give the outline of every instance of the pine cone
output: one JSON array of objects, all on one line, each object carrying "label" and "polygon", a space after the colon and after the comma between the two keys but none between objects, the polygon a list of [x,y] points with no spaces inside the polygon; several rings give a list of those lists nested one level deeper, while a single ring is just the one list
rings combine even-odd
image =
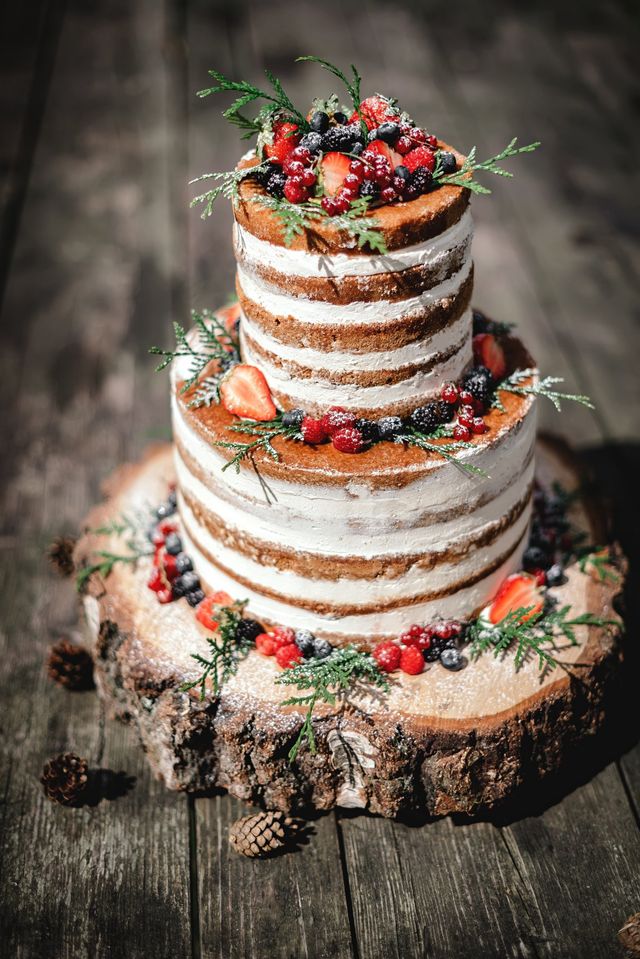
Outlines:
[{"label": "pine cone", "polygon": [[69,806],[78,805],[86,789],[88,781],[88,764],[86,760],[72,753],[58,755],[46,763],[40,780],[44,788],[45,795],[52,801]]},{"label": "pine cone", "polygon": [[618,933],[618,937],[621,944],[627,951],[628,955],[633,957],[640,956],[640,913],[636,913],[628,918],[625,924]]},{"label": "pine cone", "polygon": [[60,575],[67,577],[71,576],[74,572],[75,568],[73,560],[73,553],[76,543],[76,539],[70,536],[59,536],[49,546],[47,553],[50,562]]},{"label": "pine cone", "polygon": [[61,640],[51,647],[48,660],[48,675],[55,682],[71,690],[76,691],[86,690],[94,688],[93,675],[93,661],[89,653],[82,647],[66,640]]},{"label": "pine cone", "polygon": [[281,812],[268,811],[238,819],[230,828],[229,835],[231,846],[238,852],[248,857],[267,857],[288,844],[299,830],[300,823]]}]

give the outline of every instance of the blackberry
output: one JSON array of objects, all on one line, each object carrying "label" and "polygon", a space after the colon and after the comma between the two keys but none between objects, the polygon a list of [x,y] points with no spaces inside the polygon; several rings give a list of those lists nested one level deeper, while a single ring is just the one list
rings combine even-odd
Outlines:
[{"label": "blackberry", "polygon": [[169,533],[166,537],[164,545],[167,553],[177,556],[178,554],[182,552],[182,542],[179,536],[175,533]]},{"label": "blackberry", "polygon": [[258,621],[248,618],[242,618],[238,624],[236,631],[236,639],[241,640],[247,640],[254,642],[257,636],[263,632],[263,627]]},{"label": "blackberry", "polygon": [[267,164],[268,165],[258,167],[255,172],[250,177],[265,188],[268,181],[273,172],[273,165]]},{"label": "blackberry", "polygon": [[566,578],[562,564],[556,563],[549,567],[549,568],[546,572],[546,581],[548,586],[552,587],[561,585],[566,582]]},{"label": "blackberry", "polygon": [[282,416],[282,422],[284,427],[299,427],[305,415],[305,411],[301,409],[297,408],[286,412]]},{"label": "blackberry", "polygon": [[361,433],[365,442],[369,444],[377,442],[380,437],[379,431],[377,423],[365,418],[358,418],[355,422],[355,428],[359,430]]},{"label": "blackberry", "polygon": [[286,176],[280,169],[271,173],[265,185],[265,188],[269,194],[277,198],[282,198],[286,180]]},{"label": "blackberry", "polygon": [[386,416],[379,419],[377,422],[378,429],[381,440],[392,440],[403,432],[403,423],[400,417],[394,416]]},{"label": "blackberry", "polygon": [[450,423],[454,417],[456,410],[455,405],[442,401],[438,401],[435,403],[441,423]]},{"label": "blackberry", "polygon": [[550,563],[549,555],[544,549],[536,545],[532,545],[527,548],[523,556],[523,566],[526,571],[530,572],[537,569],[546,569]]},{"label": "blackberry", "polygon": [[430,190],[432,183],[432,173],[425,167],[420,167],[411,175],[410,186],[418,191],[419,194],[424,194]]},{"label": "blackberry", "polygon": [[394,144],[400,135],[400,129],[397,123],[391,122],[383,122],[379,127],[377,131],[379,139],[380,139],[389,144]]},{"label": "blackberry", "polygon": [[440,648],[439,641],[434,638],[429,648],[422,651],[425,662],[435,662],[439,660],[442,651],[444,647]]},{"label": "blackberry", "polygon": [[348,118],[345,114],[340,111],[338,111],[333,114],[333,119],[335,123],[340,125],[344,125],[348,123]]},{"label": "blackberry", "polygon": [[360,191],[360,196],[366,196],[370,197],[374,199],[378,197],[380,192],[378,186],[373,180],[365,179],[362,184]]},{"label": "blackberry", "polygon": [[312,131],[302,137],[299,145],[309,150],[311,154],[317,154],[320,150],[322,146],[322,134]]},{"label": "blackberry", "polygon": [[193,570],[193,563],[190,557],[185,553],[179,553],[176,557],[176,569],[180,575]]},{"label": "blackberry", "polygon": [[158,506],[155,513],[159,521],[167,518],[175,512],[176,508],[175,504],[167,502]]},{"label": "blackberry", "polygon": [[440,167],[443,173],[447,174],[455,172],[457,168],[457,163],[455,155],[448,151],[444,151],[440,150],[438,155],[440,163]]},{"label": "blackberry", "polygon": [[188,571],[175,579],[173,585],[173,590],[175,595],[183,596],[199,588],[200,588],[200,580],[197,574],[193,571]]},{"label": "blackberry", "polygon": [[350,152],[355,156],[359,156],[363,152],[364,148],[364,142],[356,141],[352,147]]},{"label": "blackberry", "polygon": [[322,111],[315,111],[313,114],[309,122],[310,130],[323,135],[329,128],[329,117],[327,113]]},{"label": "blackberry", "polygon": [[481,365],[472,368],[463,378],[463,389],[467,390],[476,399],[485,404],[489,402],[493,386],[493,378],[490,370],[486,367]]},{"label": "blackberry", "polygon": [[349,152],[352,145],[352,135],[346,127],[332,126],[322,135],[322,149],[326,152],[338,151],[339,152]]},{"label": "blackberry", "polygon": [[313,646],[313,656],[317,659],[325,659],[331,654],[332,648],[330,644],[327,640],[315,638]]},{"label": "blackberry", "polygon": [[410,419],[412,424],[416,429],[425,434],[432,433],[440,423],[438,404],[434,403],[430,403],[425,406],[419,407],[411,413]]},{"label": "blackberry", "polygon": [[295,644],[302,653],[305,658],[309,658],[314,656],[315,642],[316,642],[314,634],[310,631],[305,629],[300,629],[295,631]]},{"label": "blackberry", "polygon": [[466,661],[458,649],[454,648],[445,648],[440,655],[440,663],[445,668],[452,671],[456,671],[462,668],[466,665]]},{"label": "blackberry", "polygon": [[186,598],[188,603],[191,607],[195,607],[201,603],[205,598],[205,594],[201,588],[198,588],[186,594]]}]

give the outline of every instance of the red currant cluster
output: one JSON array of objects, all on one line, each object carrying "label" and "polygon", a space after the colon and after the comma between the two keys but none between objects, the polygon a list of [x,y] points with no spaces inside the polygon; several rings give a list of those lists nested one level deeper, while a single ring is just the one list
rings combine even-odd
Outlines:
[{"label": "red currant cluster", "polygon": [[399,642],[393,641],[382,642],[374,649],[373,656],[381,670],[390,673],[399,670],[411,675],[419,675],[424,669],[425,663],[439,660],[444,667],[451,670],[458,670],[465,664],[458,648],[463,634],[463,625],[456,621],[442,621],[429,625],[414,624],[400,636]]},{"label": "red currant cluster", "polygon": [[453,429],[453,436],[455,440],[468,442],[472,435],[480,435],[486,432],[487,426],[483,418],[484,406],[483,402],[472,395],[469,391],[464,389],[460,390],[454,383],[448,383],[441,389],[441,397],[444,402],[457,409],[456,423]]},{"label": "red currant cluster", "polygon": [[284,161],[282,165],[283,172],[286,176],[283,188],[284,195],[291,203],[298,203],[306,201],[317,181],[317,175],[313,168],[315,160],[308,148],[298,145],[292,151]]}]

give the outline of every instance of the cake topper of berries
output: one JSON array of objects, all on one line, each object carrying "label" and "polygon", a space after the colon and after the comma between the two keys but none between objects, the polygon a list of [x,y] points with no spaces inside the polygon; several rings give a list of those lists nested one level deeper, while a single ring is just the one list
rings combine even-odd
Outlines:
[{"label": "cake topper of berries", "polygon": [[[193,199],[192,205],[203,204],[203,217],[210,215],[220,194],[235,202],[240,182],[250,178],[263,189],[254,198],[280,219],[285,243],[290,244],[295,236],[322,217],[331,217],[336,228],[353,236],[360,248],[386,253],[384,238],[369,210],[377,206],[406,202],[445,185],[460,186],[480,195],[492,192],[475,178],[482,171],[504,177],[513,176],[499,164],[515,155],[537,149],[538,141],[518,148],[515,137],[498,155],[478,162],[474,146],[465,158],[451,151],[436,135],[419,126],[393,99],[378,93],[361,98],[362,78],[353,64],[348,75],[324,58],[304,56],[296,61],[317,63],[343,84],[351,102],[345,106],[334,92],[326,99],[315,99],[305,115],[293,103],[280,82],[269,70],[264,71],[271,87],[265,90],[246,81],[233,81],[215,69],[208,71],[216,84],[197,93],[201,97],[230,91],[238,96],[222,115],[242,131],[243,138],[257,137],[252,161],[230,172],[205,174],[192,182],[214,180],[216,185]],[[256,117],[248,117],[246,108],[261,102]]]}]

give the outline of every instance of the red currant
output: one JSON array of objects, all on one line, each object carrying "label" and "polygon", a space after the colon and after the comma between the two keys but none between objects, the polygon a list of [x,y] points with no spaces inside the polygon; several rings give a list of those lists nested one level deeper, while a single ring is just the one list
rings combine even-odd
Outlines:
[{"label": "red currant", "polygon": [[303,163],[289,155],[283,165],[283,171],[289,176],[299,176],[303,173],[305,168]]},{"label": "red currant", "polygon": [[358,159],[351,159],[349,166],[349,173],[356,175],[360,178],[360,183],[364,179],[365,167],[364,163]]},{"label": "red currant", "polygon": [[453,432],[453,438],[457,441],[462,442],[466,442],[470,440],[471,435],[471,431],[468,426],[459,423],[459,424],[454,427]]},{"label": "red currant", "polygon": [[450,639],[453,634],[450,623],[446,622],[440,622],[442,623],[437,623],[432,627],[434,635],[441,639],[446,640]]},{"label": "red currant", "polygon": [[354,173],[348,173],[344,180],[344,187],[349,190],[357,190],[362,182],[362,178],[358,175]]},{"label": "red currant", "polygon": [[329,216],[335,215],[337,211],[334,198],[326,196],[322,198],[321,202],[321,206]]},{"label": "red currant", "polygon": [[438,145],[438,141],[436,136],[430,134],[426,136],[426,143],[431,149],[436,149]]},{"label": "red currant", "polygon": [[284,188],[284,194],[287,200],[293,203],[298,203],[308,199],[309,193],[307,188],[298,177],[289,177],[285,183]]},{"label": "red currant", "polygon": [[412,143],[408,136],[402,135],[397,141],[394,148],[399,154],[404,155],[408,153],[413,147]]},{"label": "red currant", "polygon": [[457,403],[458,399],[458,389],[454,383],[446,383],[441,392],[441,397],[444,402],[451,404]]},{"label": "red currant", "polygon": [[409,135],[415,144],[424,144],[427,140],[427,135],[425,131],[416,127],[411,129],[411,131]]},{"label": "red currant", "polygon": [[482,417],[475,417],[472,422],[471,428],[474,434],[480,435],[486,432],[487,427]]},{"label": "red currant", "polygon": [[459,400],[462,405],[467,406],[473,406],[474,398],[470,392],[466,390],[461,390],[459,396]]},{"label": "red currant", "polygon": [[344,213],[349,209],[350,199],[343,190],[341,193],[334,197],[334,208],[335,212],[339,214]]},{"label": "red currant", "polygon": [[307,164],[311,161],[312,155],[308,148],[299,145],[294,149],[290,155],[291,158],[298,160],[304,164]]}]

